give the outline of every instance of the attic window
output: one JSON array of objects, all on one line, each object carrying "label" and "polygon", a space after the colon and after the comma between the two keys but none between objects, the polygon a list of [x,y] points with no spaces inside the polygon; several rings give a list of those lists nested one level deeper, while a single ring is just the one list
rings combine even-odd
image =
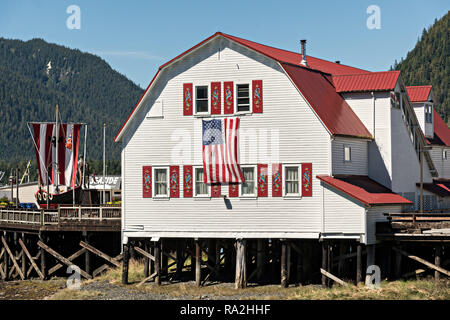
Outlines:
[{"label": "attic window", "polygon": [[196,109],[196,113],[208,113],[209,110],[208,105],[208,86],[196,86],[195,89],[195,95],[196,93],[195,99]]},{"label": "attic window", "polygon": [[237,112],[249,112],[250,110],[250,99],[249,88],[249,84],[238,84],[236,85],[237,97]]},{"label": "attic window", "polygon": [[432,120],[432,106],[428,104],[426,104],[425,107],[425,121],[426,123],[430,123],[434,122]]}]

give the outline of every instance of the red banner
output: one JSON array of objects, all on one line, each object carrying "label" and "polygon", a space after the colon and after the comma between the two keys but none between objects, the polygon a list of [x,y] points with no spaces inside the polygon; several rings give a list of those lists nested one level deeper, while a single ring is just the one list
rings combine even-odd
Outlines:
[{"label": "red banner", "polygon": [[252,97],[253,113],[262,113],[263,111],[263,95],[262,80],[253,80],[252,83]]},{"label": "red banner", "polygon": [[186,83],[184,84],[183,85],[183,115],[186,116],[193,115],[193,84],[191,83]]},{"label": "red banner", "polygon": [[143,198],[151,198],[152,196],[152,166],[143,166]]},{"label": "red banner", "polygon": [[183,168],[183,185],[184,183],[183,190],[183,195],[185,198],[189,198],[193,197],[193,169],[192,165],[185,165]]},{"label": "red banner", "polygon": [[234,91],[233,82],[224,82],[224,114],[233,114],[234,112]]},{"label": "red banner", "polygon": [[221,184],[219,183],[214,183],[212,184],[211,185],[211,197],[220,197],[221,195]]},{"label": "red banner", "polygon": [[221,83],[219,82],[212,82],[211,85],[211,114],[221,114]]},{"label": "red banner", "polygon": [[179,198],[179,166],[170,166],[169,170],[170,172],[169,180],[170,192],[170,197],[173,198]]},{"label": "red banner", "polygon": [[229,183],[229,197],[238,197],[239,195],[239,184],[237,183]]},{"label": "red banner", "polygon": [[266,164],[258,164],[257,171],[258,171],[257,188],[258,197],[267,197],[268,195],[268,165]]},{"label": "red banner", "polygon": [[272,197],[281,197],[282,195],[282,165],[280,164],[272,164]]},{"label": "red banner", "polygon": [[307,197],[311,197],[312,195],[312,163],[303,163],[302,166],[302,196]]}]

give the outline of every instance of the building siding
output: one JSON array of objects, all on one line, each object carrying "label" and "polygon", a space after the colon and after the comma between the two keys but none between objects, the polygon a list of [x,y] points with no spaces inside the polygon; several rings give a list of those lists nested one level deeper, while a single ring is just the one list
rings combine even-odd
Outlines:
[{"label": "building siding", "polygon": [[385,213],[396,213],[401,212],[402,208],[400,205],[382,205],[380,206],[373,206],[367,209],[366,213],[367,227],[367,241],[366,239],[368,245],[376,243],[376,222],[386,222],[388,221],[384,214]]},{"label": "building siding", "polygon": [[[368,141],[362,139],[350,138],[336,137],[332,142],[332,171],[333,175],[339,174],[360,175],[368,175]],[[351,161],[349,162],[344,161],[344,146],[349,146],[351,150]]]}]

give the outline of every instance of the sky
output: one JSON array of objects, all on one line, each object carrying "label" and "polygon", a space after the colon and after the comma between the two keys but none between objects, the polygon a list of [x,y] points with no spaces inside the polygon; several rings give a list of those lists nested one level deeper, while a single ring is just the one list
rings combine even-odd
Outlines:
[{"label": "sky", "polygon": [[[97,1],[77,0],[1,0],[0,5],[0,37],[25,40],[41,38],[48,42],[62,45],[98,55],[110,64],[112,68],[123,74],[143,88],[147,87],[159,66],[218,31],[279,48],[299,52],[299,39],[307,39],[307,54],[320,58],[373,71],[388,70],[391,65],[413,49],[423,30],[447,13],[450,7],[449,0],[399,0],[395,1],[369,0],[326,1],[242,0],[213,1],[193,0],[187,1],[157,0]],[[73,20],[75,11],[66,9],[75,4],[80,10],[79,20]],[[378,6],[380,15],[378,20],[373,20],[375,12],[367,8],[372,5]],[[379,21],[378,28],[368,28],[367,19],[371,22]],[[79,21],[79,28],[68,28],[67,20],[72,26]]]}]

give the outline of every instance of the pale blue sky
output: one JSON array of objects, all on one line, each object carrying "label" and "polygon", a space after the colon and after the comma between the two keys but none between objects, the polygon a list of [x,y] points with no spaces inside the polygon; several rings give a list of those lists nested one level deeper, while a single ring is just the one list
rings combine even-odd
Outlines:
[{"label": "pale blue sky", "polygon": [[[36,38],[97,54],[103,58],[115,69],[128,77],[142,87],[146,87],[160,65],[214,33],[220,31],[265,44],[293,51],[299,51],[299,39],[308,39],[307,54],[313,56],[374,71],[388,70],[395,60],[405,56],[414,46],[423,29],[447,13],[450,7],[449,0],[409,1],[356,0],[346,1],[286,1],[282,0],[258,1],[243,0],[209,1],[198,0],[182,1],[113,1],[99,0],[95,1],[79,0],[1,0],[0,5],[0,37],[28,40]],[[81,8],[81,30],[71,30],[66,27],[67,14],[66,8],[73,4]],[[368,15],[365,11],[369,5],[378,5],[381,10],[381,29],[370,30],[365,26]]]}]

